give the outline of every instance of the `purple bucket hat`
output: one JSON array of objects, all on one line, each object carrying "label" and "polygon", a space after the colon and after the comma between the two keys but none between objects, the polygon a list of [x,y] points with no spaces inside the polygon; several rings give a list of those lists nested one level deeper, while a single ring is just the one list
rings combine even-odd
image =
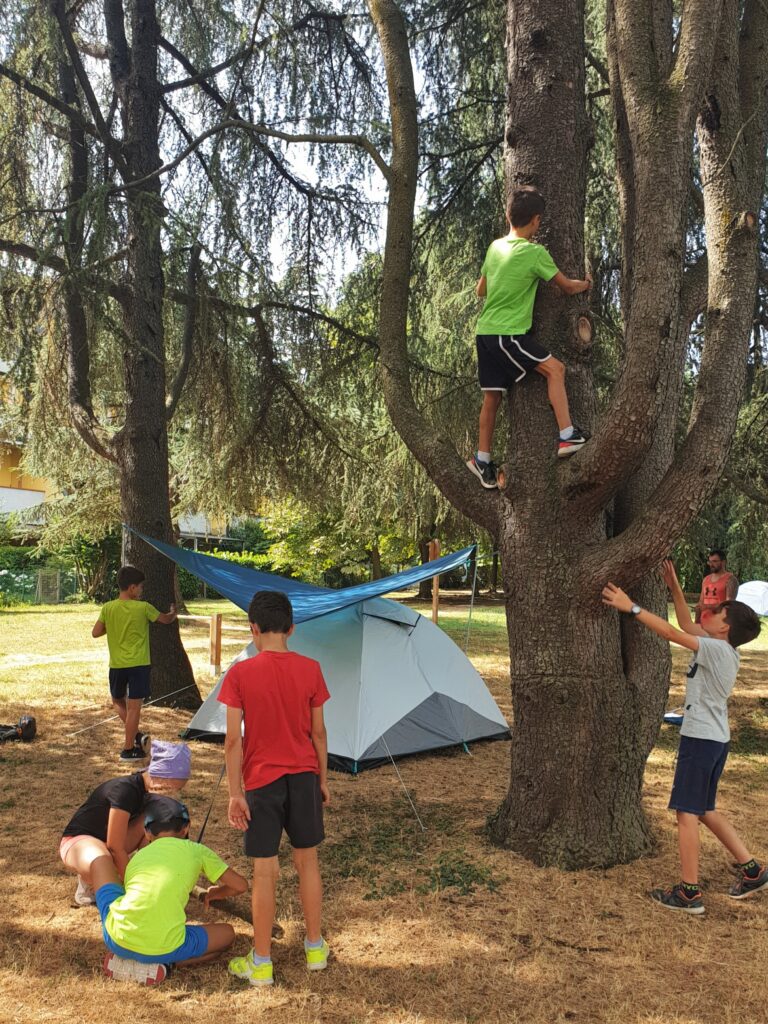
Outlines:
[{"label": "purple bucket hat", "polygon": [[182,743],[175,743],[159,740],[153,740],[151,746],[151,758],[148,770],[150,776],[155,778],[178,779],[189,779],[191,772],[191,753],[189,747]]}]

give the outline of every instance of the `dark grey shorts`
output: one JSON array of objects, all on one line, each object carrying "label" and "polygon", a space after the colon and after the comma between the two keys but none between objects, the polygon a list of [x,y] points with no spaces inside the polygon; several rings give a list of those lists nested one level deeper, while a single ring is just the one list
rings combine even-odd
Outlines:
[{"label": "dark grey shorts", "polygon": [[256,859],[277,856],[283,830],[287,832],[292,848],[308,848],[317,846],[324,838],[322,798],[319,783],[319,777],[313,771],[294,774],[287,774],[262,787],[246,791],[245,796],[251,816],[244,840],[245,855]]}]

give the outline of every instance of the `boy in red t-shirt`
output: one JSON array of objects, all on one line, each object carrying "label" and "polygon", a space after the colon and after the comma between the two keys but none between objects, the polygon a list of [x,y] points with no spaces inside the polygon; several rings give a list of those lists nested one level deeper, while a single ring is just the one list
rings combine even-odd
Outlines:
[{"label": "boy in red t-shirt", "polygon": [[327,740],[322,706],[330,697],[318,662],[288,650],[287,640],[294,630],[290,600],[280,592],[260,591],[253,596],[248,613],[253,640],[259,655],[233,665],[225,676],[217,699],[228,706],[225,754],[230,797],[228,814],[230,825],[245,832],[245,854],[253,859],[252,909],[254,934],[253,948],[248,955],[230,961],[229,972],[253,985],[272,985],[271,935],[275,912],[275,892],[279,869],[277,856],[283,828],[289,836],[299,880],[299,893],[306,925],[305,954],[309,970],[323,970],[327,965],[329,949],[321,934],[322,885],[316,848],[323,839],[323,806],[330,802],[327,780]]}]

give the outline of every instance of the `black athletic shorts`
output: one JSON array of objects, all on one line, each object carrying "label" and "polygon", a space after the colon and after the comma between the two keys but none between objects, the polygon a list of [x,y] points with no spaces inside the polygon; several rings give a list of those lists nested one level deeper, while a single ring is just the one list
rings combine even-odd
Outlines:
[{"label": "black athletic shorts", "polygon": [[525,334],[517,336],[503,335],[476,335],[479,383],[482,390],[495,390],[504,391],[521,380],[527,373],[536,369],[539,364],[551,358],[551,354],[536,342],[532,330]]},{"label": "black athletic shorts", "polygon": [[318,777],[313,771],[293,774],[287,774],[262,787],[246,791],[245,796],[251,816],[244,840],[245,855],[254,858],[264,858],[277,856],[283,830],[287,832],[292,848],[310,848],[319,845],[324,838],[322,799]]},{"label": "black athletic shorts", "polygon": [[701,816],[716,809],[716,798],[718,783],[728,757],[729,743],[686,736],[681,735],[673,784],[669,805],[669,809]]},{"label": "black athletic shorts", "polygon": [[145,665],[125,668],[109,668],[109,683],[111,696],[117,700],[125,699],[126,695],[130,699],[147,699],[150,695],[151,665]]}]

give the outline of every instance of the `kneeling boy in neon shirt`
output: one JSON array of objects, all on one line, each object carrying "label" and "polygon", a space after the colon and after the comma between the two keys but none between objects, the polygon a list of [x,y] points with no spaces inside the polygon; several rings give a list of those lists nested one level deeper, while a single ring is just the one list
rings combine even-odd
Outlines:
[{"label": "kneeling boy in neon shirt", "polygon": [[144,817],[148,844],[129,861],[122,886],[110,856],[99,858],[90,866],[97,904],[102,920],[104,941],[109,951],[103,961],[104,974],[118,980],[133,980],[146,985],[157,984],[165,979],[172,964],[194,964],[209,961],[231,946],[236,936],[229,924],[186,925],[185,906],[201,872],[212,882],[205,896],[206,908],[212,900],[223,899],[245,892],[248,882],[207,847],[188,840],[189,814],[185,805],[168,797],[157,797],[148,806]]}]

